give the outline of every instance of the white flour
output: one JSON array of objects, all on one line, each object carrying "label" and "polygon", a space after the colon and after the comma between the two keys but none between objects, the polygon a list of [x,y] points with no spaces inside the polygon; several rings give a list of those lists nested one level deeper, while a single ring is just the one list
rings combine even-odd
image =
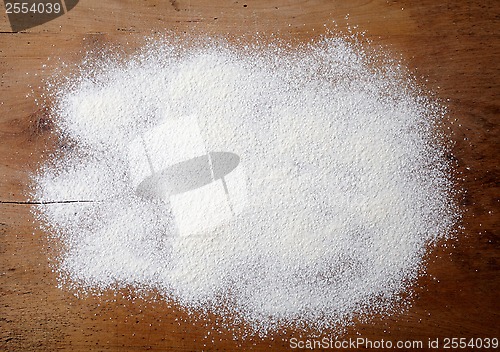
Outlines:
[{"label": "white flour", "polygon": [[[103,61],[82,68],[80,75],[50,86],[49,93],[56,102],[54,116],[62,138],[74,141],[77,146],[37,173],[33,199],[39,201],[70,200],[95,200],[101,202],[40,205],[35,212],[65,249],[58,259],[61,286],[83,291],[113,289],[132,285],[141,289],[155,289],[191,309],[207,309],[246,320],[261,335],[284,325],[317,329],[332,328],[360,314],[389,311],[402,292],[407,290],[420,272],[426,247],[451,232],[458,216],[451,202],[451,184],[443,150],[434,131],[444,111],[419,91],[396,62],[375,69],[374,60],[359,47],[339,38],[328,38],[295,50],[285,50],[274,46],[239,49],[222,44],[202,45],[195,49],[184,49],[180,43],[153,43],[125,62]],[[227,223],[207,233],[184,237],[176,235],[175,222],[164,202],[137,197],[129,179],[127,146],[133,139],[166,118],[176,118],[196,114],[208,150],[237,153],[247,173],[248,202],[243,212]],[[85,64],[93,63],[91,54]]]}]

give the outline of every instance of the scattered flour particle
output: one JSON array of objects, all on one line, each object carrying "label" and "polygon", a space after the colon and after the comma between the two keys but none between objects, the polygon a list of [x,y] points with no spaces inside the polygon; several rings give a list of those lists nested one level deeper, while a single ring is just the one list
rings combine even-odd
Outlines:
[{"label": "scattered flour particle", "polygon": [[[125,60],[95,60],[90,53],[79,74],[59,82],[56,78],[48,88],[60,137],[74,147],[59,154],[34,176],[33,198],[39,202],[81,200],[92,202],[39,205],[34,211],[49,233],[64,246],[57,259],[61,286],[86,292],[134,286],[140,289],[153,289],[191,309],[211,310],[231,319],[243,319],[256,333],[265,334],[285,326],[321,330],[347,323],[354,317],[390,311],[421,272],[423,257],[428,246],[451,233],[459,217],[452,201],[452,185],[442,137],[436,131],[444,110],[415,86],[400,64],[369,55],[361,46],[344,39],[329,37],[292,50],[283,45],[244,47],[217,42],[186,48],[178,41],[153,42]],[[132,185],[127,149],[131,142],[166,120],[196,115],[207,150],[236,153],[246,171],[248,199],[244,209],[229,221],[209,231],[180,237],[168,202],[140,197]]]}]

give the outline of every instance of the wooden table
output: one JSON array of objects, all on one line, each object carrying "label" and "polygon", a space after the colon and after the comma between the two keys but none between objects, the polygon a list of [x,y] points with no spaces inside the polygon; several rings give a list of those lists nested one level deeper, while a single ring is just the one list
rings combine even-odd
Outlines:
[{"label": "wooden table", "polygon": [[445,102],[449,109],[447,120],[455,146],[452,153],[456,159],[459,185],[464,191],[461,203],[464,211],[463,228],[456,239],[434,249],[428,256],[428,275],[419,279],[414,288],[412,307],[402,313],[349,327],[342,339],[364,337],[373,340],[422,340],[426,347],[428,339],[452,337],[500,337],[499,318],[499,240],[500,216],[499,153],[500,1],[456,0],[382,1],[356,0],[271,1],[141,0],[82,0],[68,13],[40,25],[13,34],[3,6],[0,12],[0,350],[12,351],[101,350],[125,351],[152,350],[198,351],[203,350],[233,351],[237,348],[252,350],[289,350],[289,338],[300,336],[293,331],[265,338],[233,339],[232,334],[225,331],[206,337],[215,317],[206,323],[190,318],[181,307],[168,308],[168,302],[160,301],[154,303],[113,297],[112,292],[100,297],[77,298],[67,291],[56,288],[56,277],[49,267],[46,234],[39,230],[30,212],[30,205],[13,203],[26,201],[29,176],[56,146],[48,113],[36,105],[35,98],[41,94],[43,82],[59,64],[57,60],[75,64],[84,51],[112,43],[133,49],[141,44],[144,36],[159,32],[240,36],[251,40],[256,31],[265,37],[272,33],[289,41],[305,41],[325,33],[325,27],[344,32],[355,27],[377,46],[381,45],[403,60],[419,81]]}]

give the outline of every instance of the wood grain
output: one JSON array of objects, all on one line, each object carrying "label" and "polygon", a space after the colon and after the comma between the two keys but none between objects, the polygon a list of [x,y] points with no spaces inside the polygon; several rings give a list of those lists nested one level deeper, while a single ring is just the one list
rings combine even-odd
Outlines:
[{"label": "wood grain", "polygon": [[38,230],[28,205],[5,203],[26,200],[30,176],[57,145],[46,111],[36,105],[35,99],[42,91],[43,82],[61,62],[76,63],[86,50],[112,43],[129,50],[140,45],[145,35],[168,32],[181,34],[235,36],[251,40],[258,31],[265,39],[272,33],[288,41],[303,42],[325,33],[325,29],[365,31],[374,46],[382,46],[403,60],[419,81],[445,102],[449,110],[445,127],[455,142],[453,156],[457,163],[458,188],[465,190],[460,201],[464,211],[463,228],[456,239],[439,246],[428,254],[428,273],[415,284],[411,308],[387,318],[379,318],[347,328],[344,339],[362,336],[374,340],[423,340],[448,337],[500,337],[499,318],[499,244],[500,212],[499,156],[500,146],[499,115],[500,3],[496,1],[462,0],[380,1],[358,0],[265,1],[151,0],[139,1],[82,1],[66,15],[19,33],[12,33],[4,9],[0,7],[0,317],[0,350],[11,351],[99,350],[122,351],[152,350],[165,351],[236,350],[288,350],[290,337],[299,337],[298,333],[291,330],[265,338],[234,339],[231,333],[219,328],[217,317],[208,317],[206,323],[195,319],[170,302],[129,300],[107,293],[102,297],[75,298],[71,293],[56,287],[56,277],[49,267],[46,234]]}]

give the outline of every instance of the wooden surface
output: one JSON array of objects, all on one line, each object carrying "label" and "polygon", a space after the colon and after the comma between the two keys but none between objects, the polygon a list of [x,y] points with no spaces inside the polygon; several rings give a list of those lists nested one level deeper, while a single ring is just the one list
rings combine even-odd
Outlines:
[{"label": "wooden surface", "polygon": [[146,0],[142,1],[82,0],[66,15],[19,33],[12,33],[4,8],[0,6],[0,350],[12,351],[101,350],[124,351],[155,350],[197,351],[204,350],[232,351],[238,348],[252,350],[289,350],[289,338],[300,336],[293,331],[263,339],[233,339],[232,334],[222,330],[207,337],[207,329],[218,328],[214,317],[206,323],[189,318],[181,308],[169,308],[166,302],[149,303],[138,300],[113,299],[111,294],[80,299],[56,287],[56,277],[50,270],[44,233],[37,230],[28,205],[4,203],[8,201],[25,201],[29,175],[45,157],[44,150],[54,148],[48,115],[33,102],[45,77],[49,76],[58,58],[69,63],[77,62],[83,51],[110,42],[132,47],[140,45],[145,35],[168,31],[179,33],[234,35],[251,38],[257,32],[265,36],[273,32],[286,40],[306,41],[321,34],[336,21],[339,31],[355,26],[377,45],[385,46],[404,62],[426,86],[448,105],[451,137],[457,142],[453,150],[461,180],[459,184],[466,192],[461,202],[464,210],[463,229],[457,239],[437,248],[429,254],[428,274],[415,284],[412,307],[399,314],[350,327],[343,338],[365,337],[374,340],[423,340],[450,337],[500,337],[499,318],[499,241],[500,216],[499,153],[500,3],[494,0],[446,1],[427,0],[413,1],[370,1],[366,0],[326,1],[272,1]]}]

